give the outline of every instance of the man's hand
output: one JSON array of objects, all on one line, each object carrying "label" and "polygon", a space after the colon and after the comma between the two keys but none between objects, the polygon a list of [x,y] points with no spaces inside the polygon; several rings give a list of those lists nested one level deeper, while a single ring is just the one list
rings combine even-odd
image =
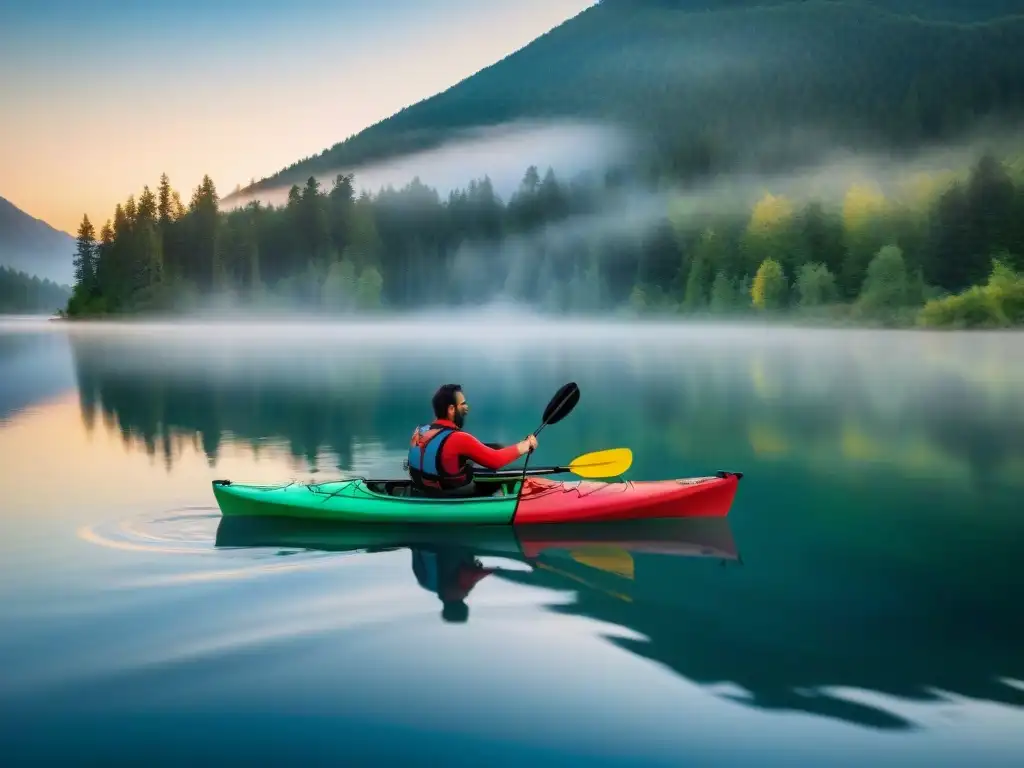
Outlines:
[{"label": "man's hand", "polygon": [[522,455],[537,448],[537,439],[535,435],[532,434],[518,444],[519,452]]}]

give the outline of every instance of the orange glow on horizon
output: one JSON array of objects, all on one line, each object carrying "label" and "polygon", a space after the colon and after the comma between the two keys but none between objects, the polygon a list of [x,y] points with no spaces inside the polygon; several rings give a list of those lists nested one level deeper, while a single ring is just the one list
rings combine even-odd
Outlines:
[{"label": "orange glow on horizon", "polygon": [[[337,45],[340,29],[318,30],[318,39],[298,41],[287,38],[259,44],[243,43],[229,39],[208,54],[215,72],[185,72],[173,78],[160,75],[160,94],[139,95],[139,78],[100,70],[106,81],[99,84],[79,71],[41,72],[47,60],[41,53],[20,72],[1,77],[5,140],[0,143],[0,194],[29,214],[73,235],[86,212],[97,231],[130,194],[137,198],[145,184],[154,191],[164,171],[185,204],[205,173],[211,175],[221,196],[252,180],[273,174],[301,158],[314,155],[407,106],[437,93],[495,62],[594,3],[589,0],[522,0],[495,7],[476,7],[453,18],[439,18],[430,29],[409,25],[396,27],[394,19],[380,18],[377,39],[360,37],[347,46]],[[111,54],[109,68],[130,64]]]}]

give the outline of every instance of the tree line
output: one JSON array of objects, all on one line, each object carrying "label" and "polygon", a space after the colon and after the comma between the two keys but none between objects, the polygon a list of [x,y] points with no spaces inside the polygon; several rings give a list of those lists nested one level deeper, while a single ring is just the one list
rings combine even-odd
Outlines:
[{"label": "tree line", "polygon": [[[799,206],[782,195],[766,194],[745,218],[725,217],[697,234],[684,223],[678,227],[678,236],[690,245],[689,272],[677,274],[676,286],[685,278],[680,307],[685,311],[795,313],[811,318],[900,325],[951,326],[1000,326],[1024,324],[1024,186],[1011,175],[1011,167],[985,154],[964,178],[913,177],[887,195],[876,183],[857,183],[848,189],[840,205],[829,208],[816,201]],[[656,301],[672,305],[673,298],[657,292]],[[646,303],[648,296],[640,293],[636,303]]]},{"label": "tree line", "polygon": [[68,286],[59,285],[47,279],[43,279],[12,268],[0,266],[0,313],[57,313],[67,304],[70,294]]},{"label": "tree line", "polygon": [[710,202],[703,211],[687,198],[674,197],[639,228],[613,226],[627,191],[617,189],[615,178],[560,180],[550,168],[543,177],[531,166],[506,203],[486,176],[443,198],[417,178],[402,188],[356,195],[353,175],[339,174],[328,190],[312,177],[278,206],[255,203],[222,212],[212,180],[204,176],[186,207],[164,174],[155,194],[147,187],[118,206],[97,236],[87,215],[78,230],[74,289],[66,310],[70,316],[147,311],[186,311],[212,300],[259,309],[276,307],[328,312],[391,310],[483,303],[502,298],[557,312],[604,313],[611,311],[725,315],[799,313],[814,318],[897,324],[1004,325],[1024,322],[1020,305],[1024,247],[1024,187],[1005,164],[986,154],[964,175],[908,183],[894,193],[869,182],[851,185],[840,203],[802,202],[769,192],[751,206],[723,213]]}]

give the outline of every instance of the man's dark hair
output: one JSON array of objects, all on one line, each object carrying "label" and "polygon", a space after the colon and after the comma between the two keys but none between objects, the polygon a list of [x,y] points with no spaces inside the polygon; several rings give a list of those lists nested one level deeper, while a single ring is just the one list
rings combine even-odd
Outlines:
[{"label": "man's dark hair", "polygon": [[447,417],[447,408],[451,405],[456,405],[456,392],[462,392],[462,387],[458,384],[444,384],[437,390],[432,399],[432,404],[435,418],[441,419]]}]

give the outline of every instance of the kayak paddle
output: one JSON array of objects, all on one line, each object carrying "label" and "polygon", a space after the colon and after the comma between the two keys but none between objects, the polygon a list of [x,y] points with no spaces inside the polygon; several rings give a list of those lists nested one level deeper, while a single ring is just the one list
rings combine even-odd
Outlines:
[{"label": "kayak paddle", "polygon": [[533,433],[536,437],[548,424],[554,424],[562,420],[574,409],[580,398],[580,391],[578,385],[573,381],[563,386],[555,395],[544,410],[541,424]]},{"label": "kayak paddle", "polygon": [[[615,448],[583,454],[572,460],[568,465],[560,466],[538,467],[531,470],[526,470],[526,474],[537,475],[571,473],[588,478],[616,477],[625,473],[632,464],[632,451],[628,448]],[[523,474],[518,470],[507,470],[489,471],[477,470],[473,475],[480,480],[499,479],[506,479]]]},{"label": "kayak paddle", "polygon": [[[561,387],[549,402],[544,411],[541,423],[533,433],[535,437],[549,424],[553,424],[562,420],[574,409],[580,398],[580,391],[578,385],[574,382],[569,382]],[[514,520],[522,495],[522,491],[525,481],[528,463],[533,451],[527,453],[520,482],[520,487],[511,519]]]},{"label": "kayak paddle", "polygon": [[615,477],[624,474],[632,464],[632,451],[628,448],[615,448],[583,454],[570,462],[568,466],[553,468],[562,471],[566,471],[587,478]]}]

